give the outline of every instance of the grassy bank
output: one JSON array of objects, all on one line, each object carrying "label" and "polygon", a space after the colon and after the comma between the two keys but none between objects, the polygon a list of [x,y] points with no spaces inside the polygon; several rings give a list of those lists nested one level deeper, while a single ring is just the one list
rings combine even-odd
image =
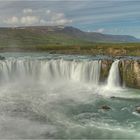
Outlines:
[{"label": "grassy bank", "polygon": [[74,43],[76,44],[62,45],[44,45],[38,45],[38,44],[33,46],[31,45],[26,46],[25,44],[24,48],[22,45],[16,46],[10,46],[0,47],[0,52],[12,51],[16,51],[27,52],[27,51],[32,52],[38,52],[36,51],[45,52],[55,53],[70,54],[83,54],[88,55],[86,54],[95,55],[101,54],[106,55],[118,56],[121,55],[140,56],[140,43],[84,43],[82,44],[78,43]]}]

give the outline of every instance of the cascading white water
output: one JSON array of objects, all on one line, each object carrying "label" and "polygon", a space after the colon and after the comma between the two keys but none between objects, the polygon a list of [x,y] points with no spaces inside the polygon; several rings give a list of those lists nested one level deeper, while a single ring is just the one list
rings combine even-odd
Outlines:
[{"label": "cascading white water", "polygon": [[90,82],[96,84],[98,84],[100,75],[101,61],[67,61],[62,59],[54,60],[36,60],[20,59],[22,60],[14,59],[9,59],[11,60],[0,61],[0,81],[2,82],[17,81],[21,81],[30,80],[43,82],[53,80],[69,80],[86,82]]},{"label": "cascading white water", "polygon": [[111,68],[109,72],[109,74],[107,82],[107,87],[111,89],[116,88],[114,87],[119,87],[120,85],[120,79],[119,66],[118,67],[119,63],[119,60],[117,60],[113,62]]}]

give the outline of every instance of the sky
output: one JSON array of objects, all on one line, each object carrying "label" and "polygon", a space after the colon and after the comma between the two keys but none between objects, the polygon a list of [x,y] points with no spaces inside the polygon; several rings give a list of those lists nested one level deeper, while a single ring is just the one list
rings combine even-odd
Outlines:
[{"label": "sky", "polygon": [[140,39],[140,0],[45,0],[41,1],[37,0],[32,1],[30,0],[0,0],[0,27],[6,27],[29,26],[36,26],[56,25],[73,26],[82,30],[89,32],[96,32],[109,34],[132,35]]}]

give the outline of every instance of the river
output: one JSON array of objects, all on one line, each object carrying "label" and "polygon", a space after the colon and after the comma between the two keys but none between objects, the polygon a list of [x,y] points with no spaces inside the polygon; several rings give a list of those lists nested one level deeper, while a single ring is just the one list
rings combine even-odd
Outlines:
[{"label": "river", "polygon": [[[99,138],[109,139],[140,139],[140,115],[135,110],[136,106],[140,106],[140,90],[136,89],[131,89],[124,86],[122,87],[120,83],[120,77],[118,67],[119,60],[114,60],[112,65],[106,82],[102,83],[99,81],[100,77],[100,68],[102,59],[113,59],[107,56],[95,56],[97,57],[87,56],[50,54],[44,53],[2,53],[1,55],[5,57],[5,60],[0,60],[0,138],[7,139],[11,138],[16,139],[95,139]],[[109,106],[110,110],[101,109],[103,105]]]}]

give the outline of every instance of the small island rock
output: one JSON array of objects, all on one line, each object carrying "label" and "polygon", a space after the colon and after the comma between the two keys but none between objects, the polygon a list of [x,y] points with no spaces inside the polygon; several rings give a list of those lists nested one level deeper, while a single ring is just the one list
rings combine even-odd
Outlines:
[{"label": "small island rock", "polygon": [[106,105],[102,105],[101,108],[101,109],[106,110],[110,110],[112,108]]},{"label": "small island rock", "polygon": [[1,56],[0,55],[0,60],[5,60],[5,57]]},{"label": "small island rock", "polygon": [[140,106],[135,108],[137,109],[135,111],[138,113],[140,113]]}]

